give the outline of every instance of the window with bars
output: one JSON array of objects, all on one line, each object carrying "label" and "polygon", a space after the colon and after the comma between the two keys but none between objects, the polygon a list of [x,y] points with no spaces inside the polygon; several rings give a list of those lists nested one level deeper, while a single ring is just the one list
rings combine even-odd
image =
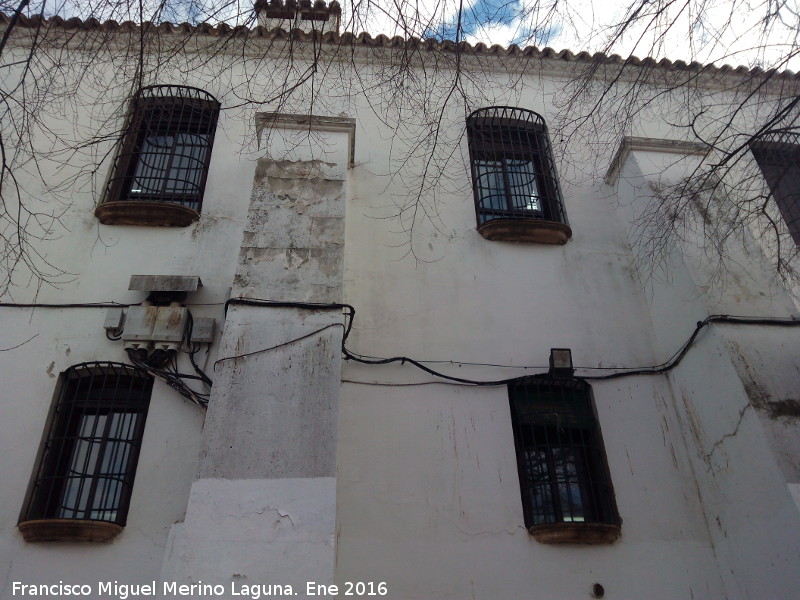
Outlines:
[{"label": "window with bars", "polygon": [[795,243],[800,247],[800,144],[800,140],[796,134],[784,134],[781,139],[777,139],[770,141],[761,141],[751,145],[751,150],[761,170],[773,197],[788,227],[790,233]]},{"label": "window with bars", "polygon": [[591,396],[589,385],[583,380],[571,378],[559,379],[547,376],[525,378],[509,386],[509,395],[524,517],[526,527],[535,534],[537,527],[558,524],[609,524],[618,527],[619,522],[603,446]]},{"label": "window with bars", "polygon": [[135,201],[181,205],[196,213],[200,212],[220,105],[210,94],[196,88],[176,86],[150,86],[141,89],[133,100],[126,131],[107,187],[105,202]]},{"label": "window with bars", "polygon": [[[536,221],[560,224],[562,229],[568,231],[567,222],[545,123],[541,116],[531,111],[508,107],[491,107],[477,110],[467,117],[467,130],[475,201],[479,231],[496,230],[498,223],[490,223],[495,220]],[[562,239],[557,243],[564,243],[571,232]]]},{"label": "window with bars", "polygon": [[36,475],[22,521],[49,520],[77,520],[110,522],[120,526],[125,525],[153,382],[147,373],[128,365],[110,362],[94,362],[74,365],[61,374],[55,402],[51,415]]}]

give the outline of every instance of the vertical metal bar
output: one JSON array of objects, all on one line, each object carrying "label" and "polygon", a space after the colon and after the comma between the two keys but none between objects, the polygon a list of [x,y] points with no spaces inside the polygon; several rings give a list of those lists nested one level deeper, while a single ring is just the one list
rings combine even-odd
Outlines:
[{"label": "vertical metal bar", "polygon": [[[220,105],[211,95],[199,89],[177,86],[149,86],[141,89],[132,102],[132,110],[128,122],[106,191],[106,201],[129,200],[164,202],[181,204],[199,211],[210,165],[210,158]],[[142,191],[132,192],[137,187]]]},{"label": "vertical metal bar", "polygon": [[579,379],[554,379],[547,376],[526,379],[509,387],[509,396],[512,408],[512,422],[520,472],[520,486],[523,493],[523,506],[527,526],[551,522],[617,522],[607,467],[602,446],[602,441],[588,384]]},{"label": "vertical metal bar", "polygon": [[123,525],[129,500],[130,485],[133,480],[152,384],[150,376],[132,367],[119,363],[95,363],[75,365],[62,373],[44,449],[26,512],[26,519],[49,518],[78,518],[115,521]]}]

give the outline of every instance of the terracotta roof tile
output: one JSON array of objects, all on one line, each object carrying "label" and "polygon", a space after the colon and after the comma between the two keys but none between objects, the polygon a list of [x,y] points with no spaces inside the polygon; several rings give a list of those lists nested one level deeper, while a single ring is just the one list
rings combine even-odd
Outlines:
[{"label": "terracotta roof tile", "polygon": [[[541,49],[534,46],[528,46],[522,49],[515,44],[506,47],[496,44],[487,47],[484,43],[470,44],[464,41],[457,44],[450,40],[391,37],[381,34],[374,37],[365,32],[357,35],[349,32],[338,34],[332,31],[321,34],[317,31],[306,33],[299,30],[288,32],[282,29],[268,30],[260,26],[249,29],[243,26],[232,27],[224,22],[215,26],[207,23],[197,25],[162,23],[157,25],[148,22],[141,26],[147,28],[155,27],[160,34],[224,36],[233,34],[277,38],[291,38],[301,42],[313,40],[342,45],[357,45],[378,48],[382,47],[397,48],[405,46],[429,50],[466,53],[479,55],[515,57],[520,56],[558,60],[566,62],[621,64],[658,69],[742,75],[765,75],[782,79],[800,79],[800,75],[788,70],[777,72],[773,70],[765,71],[759,67],[703,65],[697,62],[687,63],[681,60],[672,61],[665,58],[658,61],[648,57],[643,59],[633,56],[624,58],[616,54],[610,55],[599,52],[593,54],[583,51],[576,54],[568,50],[557,51],[549,47]],[[24,28],[61,28],[65,30],[96,30],[132,32],[141,27],[128,20],[120,24],[112,20],[101,22],[93,18],[85,20],[74,18],[66,20],[59,16],[48,18],[20,15],[16,26]],[[9,15],[0,12],[0,27],[12,22]],[[333,10],[340,10],[339,2],[334,0],[327,5]],[[314,7],[324,7],[324,0],[315,0]],[[310,6],[310,0],[300,0],[300,5],[304,2]],[[268,0],[278,3],[282,0]],[[287,5],[294,0],[286,0]]]}]

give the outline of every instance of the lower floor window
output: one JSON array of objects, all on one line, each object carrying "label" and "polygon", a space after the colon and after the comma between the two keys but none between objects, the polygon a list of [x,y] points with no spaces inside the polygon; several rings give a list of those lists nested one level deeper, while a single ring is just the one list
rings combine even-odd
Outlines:
[{"label": "lower floor window", "polygon": [[125,364],[106,362],[95,362],[73,366],[62,373],[41,456],[23,521],[42,519],[73,519],[110,522],[121,526],[125,524],[153,382],[152,378],[144,372]]},{"label": "lower floor window", "polygon": [[600,433],[588,384],[581,380],[572,378],[560,379],[549,377],[526,377],[509,386],[509,395],[525,524],[530,530],[542,525],[562,523],[602,523],[618,525],[619,521]]}]

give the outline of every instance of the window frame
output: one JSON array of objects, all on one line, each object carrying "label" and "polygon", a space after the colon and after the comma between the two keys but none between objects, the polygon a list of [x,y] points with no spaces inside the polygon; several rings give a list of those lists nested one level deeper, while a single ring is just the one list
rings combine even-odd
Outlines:
[{"label": "window frame", "polygon": [[[141,88],[131,101],[122,137],[107,182],[103,200],[95,213],[103,224],[167,225],[185,226],[198,219],[201,211],[221,105],[214,97],[201,89],[187,86],[157,85]],[[158,138],[171,138],[170,149],[148,149],[147,143]],[[150,190],[138,193],[133,190],[137,180],[151,182]],[[202,143],[182,143],[177,139],[182,136]]]},{"label": "window frame", "polygon": [[[584,380],[570,377],[562,378],[546,375],[521,378],[508,385],[509,402],[525,527],[539,541],[549,543],[611,543],[619,536],[621,522],[618,512],[604,445],[590,385]],[[531,460],[532,455],[541,457],[538,464]],[[561,455],[559,466],[557,454]]]},{"label": "window frame", "polygon": [[[468,116],[466,123],[474,201],[479,232],[488,239],[507,239],[511,241],[528,241],[563,244],[572,236],[566,215],[545,121],[539,114],[529,110],[505,106],[479,108]],[[539,204],[538,208],[529,208],[532,200]]]},{"label": "window frame", "polygon": [[154,380],[148,373],[128,364],[111,362],[89,362],[71,366],[60,375],[28,494],[18,526],[27,541],[106,541],[120,532],[126,523]]}]

